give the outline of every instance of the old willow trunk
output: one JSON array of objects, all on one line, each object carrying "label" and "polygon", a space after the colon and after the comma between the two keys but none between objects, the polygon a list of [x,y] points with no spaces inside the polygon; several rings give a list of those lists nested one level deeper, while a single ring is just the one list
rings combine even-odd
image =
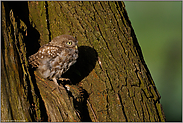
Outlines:
[{"label": "old willow trunk", "polygon": [[[162,107],[159,101],[160,97],[147,67],[143,59],[142,53],[125,9],[124,2],[42,2],[31,1],[33,2],[2,2],[2,28],[1,35],[2,35],[1,48],[1,120],[4,121],[82,121],[165,121],[165,118]],[[28,63],[28,57],[38,51],[39,47],[47,43],[53,38],[62,34],[69,34],[75,36],[79,42],[79,57],[77,61],[63,77],[67,77],[71,79],[72,84],[66,83],[70,90],[58,88],[52,91],[53,82],[42,78],[39,75]],[[65,83],[61,82],[64,87]]]}]

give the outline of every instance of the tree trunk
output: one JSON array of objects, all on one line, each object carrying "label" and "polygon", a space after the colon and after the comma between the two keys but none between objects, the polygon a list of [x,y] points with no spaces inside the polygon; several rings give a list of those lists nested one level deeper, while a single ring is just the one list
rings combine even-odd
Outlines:
[{"label": "tree trunk", "polygon": [[[123,2],[64,2],[39,2],[34,1],[30,2],[2,2],[2,23],[1,66],[1,117],[2,121],[65,121],[99,121],[104,122],[137,121],[165,121],[165,118],[162,107],[159,101],[160,97],[149,71],[143,59],[142,53],[134,32],[125,9],[125,6]],[[41,78],[39,75],[28,63],[28,57],[38,51],[39,47],[49,42],[52,38],[63,34],[67,34],[75,36],[79,42],[79,57],[77,61],[62,77],[69,77],[73,85],[69,85],[70,91],[59,88],[52,90],[54,82]],[[80,88],[83,87],[82,94]]]}]

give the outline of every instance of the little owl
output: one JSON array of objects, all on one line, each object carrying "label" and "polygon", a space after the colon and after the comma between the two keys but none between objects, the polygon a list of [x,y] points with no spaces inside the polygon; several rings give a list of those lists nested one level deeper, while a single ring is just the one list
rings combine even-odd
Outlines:
[{"label": "little owl", "polygon": [[34,54],[29,57],[29,62],[32,66],[37,68],[38,70],[38,71],[43,78],[47,78],[54,81],[56,85],[58,85],[57,80],[70,80],[66,78],[62,78],[61,75],[67,71],[70,67],[72,65],[76,62],[76,60],[78,57],[78,50],[77,46],[78,42],[75,38],[69,35],[61,35],[52,39],[52,41],[47,44],[44,45],[39,48],[38,52]]}]

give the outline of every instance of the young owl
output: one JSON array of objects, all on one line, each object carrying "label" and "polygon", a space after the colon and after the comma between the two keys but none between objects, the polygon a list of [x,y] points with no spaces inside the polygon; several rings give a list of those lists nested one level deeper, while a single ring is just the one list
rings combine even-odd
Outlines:
[{"label": "young owl", "polygon": [[38,70],[38,71],[43,78],[47,78],[53,80],[58,86],[57,80],[68,80],[70,79],[62,78],[61,79],[61,75],[67,71],[70,67],[72,65],[76,62],[76,60],[78,57],[78,50],[77,46],[78,42],[75,38],[69,35],[62,35],[55,37],[52,41],[47,44],[46,44],[41,47],[40,48],[37,53],[34,54],[29,57],[29,62],[32,66],[37,68]]}]

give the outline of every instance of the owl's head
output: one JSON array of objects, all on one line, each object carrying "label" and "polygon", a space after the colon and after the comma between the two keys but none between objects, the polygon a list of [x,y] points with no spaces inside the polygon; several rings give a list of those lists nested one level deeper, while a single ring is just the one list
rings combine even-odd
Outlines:
[{"label": "owl's head", "polygon": [[73,36],[69,35],[62,35],[58,36],[52,39],[52,41],[48,44],[51,44],[57,46],[68,48],[76,48],[77,50],[77,46],[78,42]]}]

